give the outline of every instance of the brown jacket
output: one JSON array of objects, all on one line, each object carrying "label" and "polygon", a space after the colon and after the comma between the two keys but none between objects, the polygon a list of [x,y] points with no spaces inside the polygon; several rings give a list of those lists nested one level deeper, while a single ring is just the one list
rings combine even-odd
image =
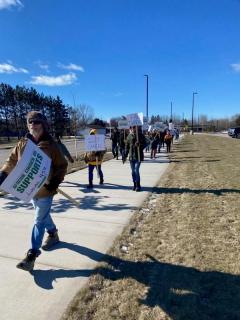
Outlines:
[{"label": "brown jacket", "polygon": [[[48,181],[51,182],[52,178],[60,184],[62,182],[67,171],[67,162],[62,153],[58,147],[56,142],[52,138],[49,134],[45,134],[42,138],[36,145],[52,160]],[[27,134],[27,136],[19,141],[12,151],[9,157],[4,164],[1,170],[9,174],[14,168],[19,160],[20,160],[26,146],[28,138],[35,142],[31,138],[31,134]],[[53,195],[57,193],[55,190],[49,191],[43,186],[38,192],[35,196],[40,198],[49,196]]]}]

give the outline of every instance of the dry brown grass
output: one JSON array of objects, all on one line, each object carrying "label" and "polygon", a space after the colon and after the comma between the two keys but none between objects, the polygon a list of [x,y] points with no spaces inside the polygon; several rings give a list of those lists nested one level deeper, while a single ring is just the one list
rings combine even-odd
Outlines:
[{"label": "dry brown grass", "polygon": [[[168,170],[144,205],[133,217],[129,225],[118,239],[90,278],[87,286],[77,294],[63,317],[64,320],[108,320],[112,319],[143,320],[165,320],[169,319],[184,320],[205,320],[216,319],[227,320],[240,319],[240,267],[239,260],[240,218],[239,214],[240,200],[239,175],[240,141],[218,137],[198,135],[186,137],[180,144],[174,146],[174,151],[171,155],[171,163]],[[119,249],[123,244],[128,246],[130,253],[124,253]]]}]

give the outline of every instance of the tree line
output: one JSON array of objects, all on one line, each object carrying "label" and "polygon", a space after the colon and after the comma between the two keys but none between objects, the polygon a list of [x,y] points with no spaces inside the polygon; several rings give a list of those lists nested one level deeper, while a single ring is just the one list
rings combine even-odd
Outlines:
[{"label": "tree line", "polygon": [[50,132],[53,136],[76,135],[79,129],[86,127],[87,123],[93,119],[93,112],[92,108],[84,104],[74,107],[64,104],[58,95],[56,98],[51,96],[47,96],[42,93],[38,93],[34,88],[28,88],[24,86],[19,86],[13,87],[8,84],[2,83],[0,85],[0,136],[9,138],[14,136],[19,138],[25,135],[27,131],[26,116],[29,111],[36,110],[44,114],[48,120]]}]

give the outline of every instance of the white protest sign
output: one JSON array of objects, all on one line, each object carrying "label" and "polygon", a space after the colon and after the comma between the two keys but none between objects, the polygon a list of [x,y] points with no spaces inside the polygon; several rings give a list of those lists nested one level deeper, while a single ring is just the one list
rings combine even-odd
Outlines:
[{"label": "white protest sign", "polygon": [[174,124],[171,122],[170,121],[168,127],[169,125],[169,129],[170,131],[174,129]]},{"label": "white protest sign", "polygon": [[143,124],[143,113],[133,113],[135,114],[130,114],[126,116],[129,124],[129,126],[142,126]]},{"label": "white protest sign", "polygon": [[128,120],[119,120],[118,123],[118,128],[121,129],[129,129],[129,125]]},{"label": "white protest sign", "polygon": [[105,135],[95,134],[97,135],[86,135],[85,138],[85,151],[101,151],[106,150],[105,141]]},{"label": "white protest sign", "polygon": [[21,158],[18,162],[16,166],[4,181],[1,186],[1,189],[13,195],[19,199],[25,202],[29,202],[36,194],[46,181],[48,177],[50,169],[51,163],[51,159],[36,145],[30,140],[28,140]]},{"label": "white protest sign", "polygon": [[148,120],[147,117],[144,116],[143,119],[143,123],[142,130],[148,130],[149,128]]}]

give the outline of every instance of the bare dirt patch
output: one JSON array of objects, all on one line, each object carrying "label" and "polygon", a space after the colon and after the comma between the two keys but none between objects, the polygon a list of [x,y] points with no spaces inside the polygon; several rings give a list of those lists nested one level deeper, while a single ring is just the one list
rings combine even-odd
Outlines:
[{"label": "bare dirt patch", "polygon": [[239,249],[240,219],[239,212],[240,202],[239,173],[240,141],[203,135],[189,136],[180,143],[174,146],[174,152],[170,155],[171,163],[166,173],[143,206],[133,217],[129,225],[115,242],[113,246],[90,278],[87,286],[77,294],[62,319],[105,320],[111,319],[148,320],[176,319],[177,320],[240,319],[240,260]]}]

